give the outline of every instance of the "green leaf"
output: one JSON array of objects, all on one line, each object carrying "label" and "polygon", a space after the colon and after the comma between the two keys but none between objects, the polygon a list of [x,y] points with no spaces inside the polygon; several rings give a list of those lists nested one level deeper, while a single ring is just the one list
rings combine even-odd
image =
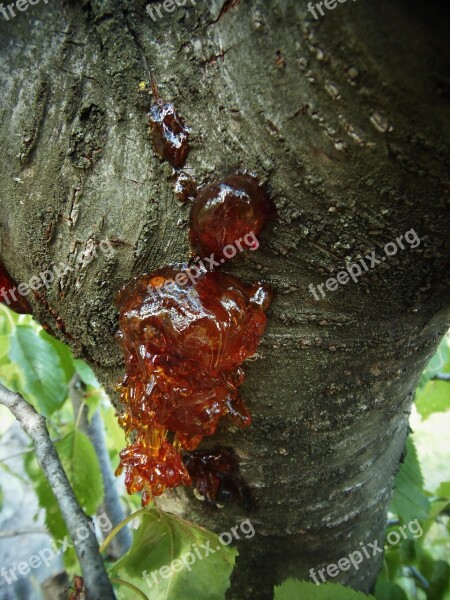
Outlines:
[{"label": "green leaf", "polygon": [[11,310],[5,305],[0,303],[0,335],[10,335],[12,331],[15,327],[18,321],[19,315]]},{"label": "green leaf", "polygon": [[102,403],[103,400],[109,400],[103,388],[99,382],[90,366],[82,360],[76,358],[75,363],[75,368],[82,382],[86,388],[83,399],[88,408],[88,421],[90,422],[94,413]]},{"label": "green leaf", "polygon": [[10,362],[9,355],[11,336],[16,327],[15,321],[18,315],[10,310],[5,306],[0,303],[0,382],[7,387],[15,391],[18,389],[14,386],[20,384],[20,377],[17,369]]},{"label": "green leaf", "polygon": [[27,325],[17,325],[11,336],[11,345],[9,353],[10,360],[18,366],[23,377],[20,388],[13,390],[19,392],[36,407],[38,411],[45,416],[49,416],[62,405],[68,394],[64,373],[60,365],[58,354],[51,343],[41,334],[46,332],[37,333],[33,328]]},{"label": "green leaf", "polygon": [[395,581],[396,578],[401,569],[402,565],[402,557],[398,546],[390,546],[384,555],[383,568],[381,572],[379,573],[377,581],[381,583]]},{"label": "green leaf", "polygon": [[[153,600],[224,600],[226,591],[229,586],[229,580],[238,552],[229,546],[222,545],[218,536],[213,533],[170,515],[161,512],[154,507],[142,513],[140,526],[133,532],[133,543],[130,549],[111,569],[112,576],[132,584]],[[136,596],[134,592],[124,586],[118,586],[117,591],[117,600],[135,600]],[[202,544],[212,549],[211,553]]]},{"label": "green leaf", "polygon": [[[71,485],[80,504],[87,514],[94,515],[103,498],[103,485],[101,473],[97,457],[90,441],[82,432],[75,430],[54,444]],[[54,537],[63,536],[67,533],[66,528],[55,497],[43,473],[37,464],[34,455],[26,456],[25,463],[26,472],[34,483],[37,491],[40,506],[46,510],[46,524]]]},{"label": "green leaf", "polygon": [[56,443],[55,445],[69,480],[79,502],[82,507],[88,514],[93,515],[102,501],[104,493],[103,482],[98,459],[92,444],[86,435],[78,430],[75,430]]},{"label": "green leaf", "polygon": [[99,388],[101,387],[99,382],[90,366],[81,359],[75,359],[74,364],[76,371],[82,380],[85,384],[94,388]]},{"label": "green leaf", "polygon": [[329,583],[317,585],[313,583],[290,579],[279,586],[275,587],[275,591],[274,600],[338,600],[376,600],[373,596],[364,594],[338,584],[333,584]]},{"label": "green leaf", "polygon": [[11,363],[8,357],[5,357],[4,361],[0,359],[0,381],[4,386],[13,391],[20,391],[24,389],[24,378],[23,373],[18,365],[14,363]]},{"label": "green leaf", "polygon": [[431,378],[440,372],[448,372],[450,369],[450,347],[449,338],[447,334],[442,340],[435,354],[431,359],[422,373],[419,385],[419,389],[423,388]]},{"label": "green leaf", "polygon": [[[126,445],[125,431],[119,426],[116,414],[116,412],[113,407],[109,406],[106,407],[102,405],[100,409],[101,415],[106,432],[106,442],[112,464],[118,463],[119,453]],[[139,497],[135,495],[140,500]]]},{"label": "green leaf", "polygon": [[75,360],[70,348],[43,330],[40,333],[41,337],[51,344],[58,355],[60,364],[65,376],[65,382],[68,384],[71,380],[75,372]]},{"label": "green leaf", "polygon": [[[56,543],[64,538],[68,533],[67,529],[54,494],[43,473],[38,465],[34,454],[27,454],[24,458],[24,464],[26,472],[32,482],[39,502],[39,506],[45,510],[45,523],[48,530],[54,539]],[[77,558],[74,549],[72,548],[66,550],[63,556],[64,562],[68,569],[75,568],[77,564]]]},{"label": "green leaf", "polygon": [[406,594],[399,586],[389,582],[377,583],[375,590],[375,598],[378,600],[408,600],[408,596]]},{"label": "green leaf", "polygon": [[[75,430],[62,439],[56,442],[55,446],[76,497],[81,506],[86,513],[92,516],[96,513],[97,509],[103,498],[103,483],[98,460],[91,442],[82,432]],[[68,532],[57,501],[49,484],[42,471],[38,466],[34,455],[25,457],[25,467],[28,475],[34,484],[40,507],[45,510],[45,522],[49,531],[56,541],[61,540],[66,536]],[[74,548],[68,548],[64,554],[64,561],[66,568],[73,572],[77,569],[77,560]]]},{"label": "green leaf", "polygon": [[449,589],[450,579],[450,566],[447,562],[440,560],[434,560],[430,557],[424,557],[420,564],[420,570],[423,575],[429,582],[429,588],[427,591],[427,600],[441,600],[444,593]]},{"label": "green leaf", "polygon": [[441,483],[437,491],[436,495],[440,497],[440,498],[444,498],[450,500],[450,482],[441,482]]},{"label": "green leaf", "polygon": [[0,358],[1,358],[8,354],[10,345],[10,337],[12,329],[12,324],[4,315],[4,313],[0,312]]},{"label": "green leaf", "polygon": [[394,492],[390,510],[394,513],[406,524],[416,519],[423,520],[427,518],[429,510],[429,500],[423,493],[424,482],[418,458],[416,448],[410,436],[407,441],[407,454],[404,462],[400,467],[398,474],[396,478]]},{"label": "green leaf", "polygon": [[417,390],[415,403],[418,411],[422,418],[426,419],[431,415],[437,412],[444,412],[450,409],[450,382],[435,380],[428,382],[424,388],[420,390]]},{"label": "green leaf", "polygon": [[430,504],[429,520],[433,522],[435,521],[437,516],[441,514],[446,509],[449,504],[449,500],[447,499],[443,499],[445,500],[433,500]]}]

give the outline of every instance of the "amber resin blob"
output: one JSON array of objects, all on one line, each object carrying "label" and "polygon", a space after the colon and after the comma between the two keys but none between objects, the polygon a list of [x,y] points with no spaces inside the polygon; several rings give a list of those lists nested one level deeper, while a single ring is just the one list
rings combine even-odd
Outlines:
[{"label": "amber resin blob", "polygon": [[163,101],[162,99],[158,98],[151,107],[148,116],[151,129],[151,136],[155,150],[162,159],[166,160],[176,169],[181,168],[185,163],[189,150],[189,130],[178,115],[172,103]]},{"label": "amber resin blob", "polygon": [[206,186],[200,190],[192,205],[190,217],[190,239],[193,250],[203,256],[212,252],[219,259],[227,258],[225,248],[230,245],[236,247],[238,241],[242,241],[246,235],[257,236],[267,221],[274,213],[274,207],[270,198],[259,184],[257,179],[247,174],[235,174]]},{"label": "amber resin blob", "polygon": [[232,448],[217,447],[210,449],[196,450],[184,459],[184,463],[191,478],[194,487],[200,496],[212,503],[224,503],[233,500],[237,501],[241,504],[249,505],[251,500],[249,492],[240,476],[239,457]]},{"label": "amber resin blob", "polygon": [[118,297],[120,331],[118,335],[125,356],[126,374],[120,388],[121,398],[126,408],[120,419],[131,443],[120,455],[121,461],[118,472],[126,471],[126,485],[129,493],[144,490],[142,502],[147,505],[152,495],[160,495],[166,488],[190,483],[190,477],[181,459],[180,449],[194,450],[205,436],[213,435],[221,418],[227,414],[239,427],[250,425],[250,416],[238,393],[243,377],[242,362],[255,353],[266,324],[265,310],[270,302],[270,292],[265,282],[247,286],[227,273],[193,270],[188,264],[161,268],[132,282],[121,291]]},{"label": "amber resin blob", "polygon": [[31,314],[32,310],[26,298],[17,292],[18,285],[12,277],[11,278],[4,265],[0,260],[0,303],[4,304],[19,314]]}]

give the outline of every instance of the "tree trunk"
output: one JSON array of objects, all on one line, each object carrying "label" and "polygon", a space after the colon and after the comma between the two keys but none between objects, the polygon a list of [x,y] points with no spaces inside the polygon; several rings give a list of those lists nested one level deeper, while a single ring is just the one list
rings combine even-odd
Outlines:
[{"label": "tree trunk", "polygon": [[[298,0],[191,1],[153,21],[141,1],[87,0],[78,3],[55,0],[33,6],[0,25],[3,90],[1,101],[1,256],[13,278],[23,282],[61,262],[73,268],[28,298],[36,315],[91,364],[109,387],[121,377],[122,359],[114,338],[117,322],[114,294],[134,276],[188,257],[188,208],[174,199],[171,167],[155,157],[146,128],[149,95],[138,88],[152,70],[162,97],[173,102],[192,130],[193,145],[187,164],[199,183],[208,182],[243,168],[257,174],[266,184],[279,212],[275,224],[265,232],[259,251],[239,255],[227,269],[250,282],[264,276],[277,292],[257,359],[247,364],[242,394],[254,417],[250,429],[236,432],[225,427],[204,445],[231,444],[241,456],[241,470],[255,500],[251,509],[233,505],[219,509],[196,500],[190,490],[171,493],[161,503],[221,533],[248,517],[257,529],[255,538],[242,541],[231,598],[271,598],[273,585],[290,576],[302,577],[359,549],[359,544],[382,539],[393,482],[405,444],[411,401],[421,371],[434,352],[449,323],[449,125],[448,32],[435,4],[346,2],[316,20]],[[316,297],[309,291],[358,259],[377,251],[413,228],[421,240],[417,247],[406,246],[358,278]],[[364,591],[371,590],[382,560],[379,555],[334,579]],[[81,250],[98,254],[85,267],[75,263]],[[110,242],[115,252],[103,252],[98,245],[103,239]]]}]

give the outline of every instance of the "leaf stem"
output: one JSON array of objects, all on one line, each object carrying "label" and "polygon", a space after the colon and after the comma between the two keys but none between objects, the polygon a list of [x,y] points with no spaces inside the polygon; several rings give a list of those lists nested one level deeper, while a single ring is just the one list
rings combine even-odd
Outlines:
[{"label": "leaf stem", "polygon": [[141,509],[130,515],[120,522],[109,534],[102,543],[100,547],[100,552],[103,552],[112,540],[123,527],[133,520],[142,513],[147,512],[147,507]]},{"label": "leaf stem", "polygon": [[112,578],[110,581],[113,583],[125,586],[129,588],[135,592],[140,598],[144,600],[148,600],[148,597],[138,588],[132,584],[126,581],[116,578]]}]

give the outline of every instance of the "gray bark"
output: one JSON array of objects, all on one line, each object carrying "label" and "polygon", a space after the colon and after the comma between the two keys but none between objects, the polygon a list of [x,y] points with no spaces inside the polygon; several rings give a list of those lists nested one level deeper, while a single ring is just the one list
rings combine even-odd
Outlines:
[{"label": "gray bark", "polygon": [[[258,535],[242,542],[231,597],[270,599],[272,586],[290,575],[308,578],[309,569],[322,567],[383,536],[388,502],[407,433],[409,411],[420,372],[434,352],[449,322],[449,224],[448,197],[449,129],[448,32],[436,4],[347,2],[316,22],[307,12],[305,3],[292,0],[212,1],[178,9],[153,23],[141,2],[111,0],[68,3],[56,2],[31,8],[1,28],[0,54],[4,81],[1,105],[1,256],[14,277],[21,282],[61,261],[74,267],[76,253],[106,238],[116,250],[110,258],[105,253],[52,285],[41,300],[29,298],[38,319],[56,328],[58,316],[66,328],[58,334],[92,364],[104,382],[111,385],[121,377],[121,357],[113,337],[118,322],[113,296],[134,276],[188,256],[187,207],[174,201],[170,167],[154,156],[145,125],[150,98],[137,87],[151,68],[163,97],[173,102],[193,130],[194,144],[187,165],[202,183],[245,167],[265,180],[278,209],[276,224],[264,234],[260,250],[239,256],[228,269],[250,282],[264,275],[277,291],[257,360],[247,363],[243,395],[253,414],[253,425],[245,432],[223,429],[209,444],[230,443],[242,457],[242,473],[253,492],[256,508],[248,512],[235,505],[220,510],[196,501],[190,491],[171,494],[164,503],[220,533],[249,516]],[[320,284],[344,267],[347,256],[356,261],[413,228],[422,239],[419,248],[402,250],[360,278],[317,300],[308,291],[309,283]],[[362,563],[360,570],[341,573],[336,580],[366,591],[372,588],[380,563],[375,559]]]},{"label": "gray bark", "polygon": [[[79,560],[83,576],[87,600],[115,600],[115,595],[104,565],[97,540],[89,518],[83,511],[79,504],[71,487],[59,457],[48,432],[45,418],[37,413],[33,407],[24,400],[22,396],[9,390],[0,384],[0,403],[7,407],[19,422],[22,428],[30,437],[33,442],[37,460],[56,498]],[[87,537],[81,537],[81,527],[88,533]]]}]

